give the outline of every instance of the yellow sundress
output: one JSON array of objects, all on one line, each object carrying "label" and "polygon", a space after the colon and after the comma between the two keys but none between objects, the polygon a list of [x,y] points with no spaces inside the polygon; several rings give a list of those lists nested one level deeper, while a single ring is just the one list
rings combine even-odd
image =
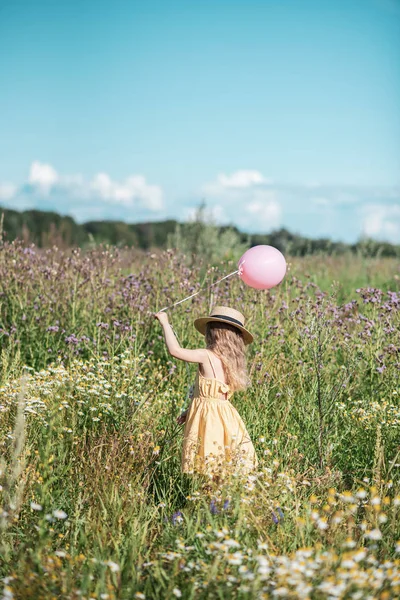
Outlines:
[{"label": "yellow sundress", "polygon": [[[235,407],[231,404],[230,399],[233,394],[230,390],[228,385],[217,379],[213,363],[209,352],[207,352],[213,372],[215,378],[206,378],[198,371],[194,387],[193,398],[189,407],[185,423],[181,465],[183,473],[203,472],[210,472],[224,465],[233,464],[235,469],[245,473],[251,471],[257,467],[258,461],[253,444],[246,429],[245,425]],[[225,394],[225,398],[220,398],[221,394]]]}]

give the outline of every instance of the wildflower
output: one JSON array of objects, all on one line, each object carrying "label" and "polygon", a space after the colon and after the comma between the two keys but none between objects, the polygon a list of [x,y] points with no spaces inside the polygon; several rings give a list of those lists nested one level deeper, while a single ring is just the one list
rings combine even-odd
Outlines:
[{"label": "wildflower", "polygon": [[53,511],[53,516],[57,519],[63,520],[67,518],[68,515],[62,510],[57,510]]},{"label": "wildflower", "polygon": [[182,593],[179,588],[174,588],[172,592],[172,593],[176,596],[174,597],[181,598],[182,594]]},{"label": "wildflower", "polygon": [[388,519],[387,515],[382,513],[382,514],[379,515],[378,519],[379,523],[386,523]]},{"label": "wildflower", "polygon": [[5,586],[2,593],[3,593],[1,600],[12,600],[14,597],[11,588],[7,586]]},{"label": "wildflower", "polygon": [[231,539],[227,539],[226,541],[225,539],[225,545],[228,547],[234,547],[239,548],[240,546],[239,542],[238,542],[235,540]]},{"label": "wildflower", "polygon": [[348,503],[352,503],[356,502],[356,498],[348,491],[346,491],[342,494],[340,495],[340,499],[345,502]]},{"label": "wildflower", "polygon": [[367,533],[366,535],[372,540],[378,540],[382,539],[382,534],[380,530],[376,528]]},{"label": "wildflower", "polygon": [[174,525],[179,524],[183,522],[183,513],[180,511],[176,511],[172,516],[172,522]]},{"label": "wildflower", "polygon": [[176,559],[181,557],[181,554],[174,552],[168,552],[161,555],[167,560],[172,562],[173,561]]},{"label": "wildflower", "polygon": [[321,518],[317,520],[317,525],[320,530],[324,530],[328,529],[328,524],[326,519],[325,518]]},{"label": "wildflower", "polygon": [[359,562],[363,560],[367,555],[366,551],[362,549],[359,549],[353,556],[353,560],[357,562]]},{"label": "wildflower", "polygon": [[235,565],[239,566],[242,564],[243,558],[244,558],[242,553],[239,551],[236,552],[232,554],[228,557],[228,561],[231,565]]},{"label": "wildflower", "polygon": [[31,502],[30,505],[32,510],[39,511],[41,511],[43,509],[42,505],[39,504],[34,502]]},{"label": "wildflower", "polygon": [[341,563],[342,568],[351,569],[355,566],[355,562],[352,559],[348,558],[344,558]]},{"label": "wildflower", "polygon": [[119,572],[120,568],[118,564],[112,561],[108,561],[108,562],[104,563],[111,568],[109,569],[114,573],[115,573]]},{"label": "wildflower", "polygon": [[273,591],[273,595],[276,596],[281,597],[287,597],[289,592],[287,588],[283,587],[279,587]]},{"label": "wildflower", "polygon": [[213,499],[210,504],[210,511],[212,515],[216,515],[219,512],[216,505],[216,501]]},{"label": "wildflower", "polygon": [[145,600],[146,597],[145,596],[142,592],[136,592],[134,597],[138,600]]},{"label": "wildflower", "polygon": [[[257,547],[258,547],[259,550],[268,550],[268,544],[264,542],[259,542]],[[260,558],[259,556],[258,558]]]}]

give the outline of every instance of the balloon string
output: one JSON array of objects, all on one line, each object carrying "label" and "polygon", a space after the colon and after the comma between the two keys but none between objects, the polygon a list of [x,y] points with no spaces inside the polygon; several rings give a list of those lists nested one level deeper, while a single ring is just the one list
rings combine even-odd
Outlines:
[{"label": "balloon string", "polygon": [[[163,308],[158,312],[162,312],[174,307],[194,297],[200,293],[204,288],[200,288],[198,291],[181,300],[174,303],[166,307]],[[205,289],[206,291],[212,287],[218,284],[224,280],[238,273],[242,273],[240,267],[239,269],[223,277],[206,288]]]}]

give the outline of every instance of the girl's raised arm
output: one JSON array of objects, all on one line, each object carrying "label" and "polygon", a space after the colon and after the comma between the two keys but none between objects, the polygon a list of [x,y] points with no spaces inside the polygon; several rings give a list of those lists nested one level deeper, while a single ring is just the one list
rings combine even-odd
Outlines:
[{"label": "girl's raised arm", "polygon": [[188,362],[199,363],[203,363],[207,361],[207,351],[204,349],[197,349],[191,350],[182,348],[179,343],[169,323],[167,314],[164,312],[159,312],[154,315],[162,325],[166,344],[169,352],[175,358]]}]

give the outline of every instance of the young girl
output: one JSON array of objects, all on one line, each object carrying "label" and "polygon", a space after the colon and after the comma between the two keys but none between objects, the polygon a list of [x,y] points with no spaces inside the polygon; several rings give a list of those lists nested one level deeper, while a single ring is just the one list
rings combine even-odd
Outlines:
[{"label": "young girl", "polygon": [[169,323],[167,314],[163,311],[155,315],[162,325],[168,351],[174,357],[184,361],[198,363],[199,367],[195,383],[193,395],[189,408],[178,417],[178,423],[185,423],[182,456],[182,471],[188,473],[208,471],[221,462],[234,462],[236,467],[244,472],[250,471],[256,467],[258,462],[253,445],[242,420],[230,400],[235,390],[244,390],[248,384],[245,354],[245,346],[253,341],[253,336],[244,328],[244,316],[235,309],[219,306],[214,308],[210,316],[196,319],[194,323],[197,330],[205,336],[206,348],[196,349],[185,349],[180,346]]}]

